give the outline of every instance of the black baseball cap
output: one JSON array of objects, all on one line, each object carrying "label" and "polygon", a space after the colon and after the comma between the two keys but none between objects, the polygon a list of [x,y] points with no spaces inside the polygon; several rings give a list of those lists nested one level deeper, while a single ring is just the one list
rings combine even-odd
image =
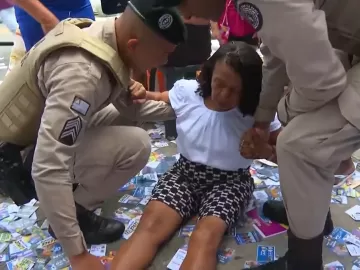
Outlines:
[{"label": "black baseball cap", "polygon": [[[180,14],[179,13],[176,8],[162,5],[161,3],[167,1],[151,0],[132,0],[128,2],[128,6],[135,12],[143,22],[155,32],[171,43],[178,45],[186,40],[187,36],[186,28]],[[175,1],[180,1],[178,0],[172,0]]]}]

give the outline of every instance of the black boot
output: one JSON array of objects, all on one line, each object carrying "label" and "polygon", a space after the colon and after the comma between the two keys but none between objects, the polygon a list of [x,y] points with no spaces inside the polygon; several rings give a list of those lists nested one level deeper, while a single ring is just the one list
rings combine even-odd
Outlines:
[{"label": "black boot", "polygon": [[[94,213],[77,204],[76,205],[77,217],[79,224],[81,230],[84,236],[86,243],[90,245],[103,244],[107,244],[116,241],[120,239],[125,229],[125,225],[117,220],[105,218],[97,215]],[[56,239],[56,237],[53,231],[49,225],[49,232],[52,237]]]},{"label": "black boot", "polygon": [[308,240],[300,239],[293,235],[289,229],[288,234],[288,249],[287,253],[276,261],[265,264],[251,269],[256,270],[323,270],[322,254],[323,238],[323,233],[317,237]]},{"label": "black boot", "polygon": [[[263,206],[263,213],[265,217],[270,219],[271,220],[285,225],[289,225],[287,217],[287,214],[284,205],[282,201],[268,200],[270,201],[265,202]],[[330,235],[332,232],[334,228],[330,210],[329,211],[326,220],[323,233],[326,236]]]},{"label": "black boot", "polygon": [[31,175],[31,169],[27,170],[24,166],[22,158],[21,152],[25,147],[13,144],[0,142],[0,192],[4,195],[9,197],[19,206],[27,203],[33,199],[33,198],[37,199],[35,188],[33,182]]}]

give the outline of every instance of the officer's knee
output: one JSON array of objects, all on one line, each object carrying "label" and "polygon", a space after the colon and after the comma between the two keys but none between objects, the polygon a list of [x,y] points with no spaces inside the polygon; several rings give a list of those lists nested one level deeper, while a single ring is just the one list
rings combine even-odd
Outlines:
[{"label": "officer's knee", "polygon": [[278,155],[280,151],[281,152],[285,149],[289,147],[288,141],[289,137],[290,133],[289,135],[288,129],[284,128],[280,133],[277,138],[276,146],[277,152]]},{"label": "officer's knee", "polygon": [[[278,159],[287,159],[289,154],[300,154],[300,152],[307,146],[301,144],[303,144],[303,143],[300,138],[295,142],[294,141],[294,136],[292,136],[293,132],[287,128],[284,128],[280,133],[278,137],[277,138],[276,148],[276,152]],[[298,148],[302,145],[301,149]]]},{"label": "officer's knee", "polygon": [[135,139],[139,141],[139,151],[141,151],[143,153],[148,155],[149,156],[151,151],[151,147],[150,138],[148,134],[145,130],[141,128],[135,127],[135,131],[134,133]]},{"label": "officer's knee", "polygon": [[283,131],[281,131],[277,139],[276,149],[276,153],[278,158],[278,161],[283,160],[297,159],[298,160],[305,160],[310,163],[317,164],[321,164],[322,157],[321,152],[314,150],[316,149],[321,150],[317,145],[318,141],[314,137],[308,136],[296,136],[297,132],[296,130],[286,127]]},{"label": "officer's knee", "polygon": [[137,158],[137,161],[142,169],[144,167],[148,161],[151,151],[151,145],[150,138],[146,131],[143,129],[137,127],[133,127],[134,131],[133,132],[133,138],[136,149],[134,149],[135,154]]}]

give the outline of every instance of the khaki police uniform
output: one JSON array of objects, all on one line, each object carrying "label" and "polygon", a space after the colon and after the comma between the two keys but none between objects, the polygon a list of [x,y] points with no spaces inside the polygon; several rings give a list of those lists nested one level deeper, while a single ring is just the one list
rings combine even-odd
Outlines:
[{"label": "khaki police uniform", "polygon": [[[112,17],[104,22],[95,22],[89,27],[82,30],[66,21],[62,22],[42,40],[32,48],[22,61],[5,79],[0,88],[0,140],[25,145],[34,142],[37,138],[32,170],[32,174],[41,205],[57,237],[69,256],[83,252],[86,248],[83,236],[77,221],[74,201],[88,209],[94,209],[107,198],[116,193],[118,189],[141,170],[147,162],[151,147],[147,133],[138,127],[128,126],[132,121],[168,120],[175,118],[172,110],[166,103],[149,101],[142,104],[132,104],[129,98],[128,87],[130,79],[128,69],[118,56],[115,32],[115,21]],[[73,196],[72,186],[74,182],[80,183]]]},{"label": "khaki police uniform", "polygon": [[[351,65],[343,54],[335,51],[333,47],[349,54],[360,55],[360,21],[358,17],[360,2],[356,0],[316,0],[314,5],[314,0],[282,0],[278,1],[260,0],[237,0],[237,7],[240,13],[248,18],[257,31],[264,44],[261,51],[264,56],[263,87],[259,108],[256,113],[256,122],[271,122],[277,110],[280,120],[286,126],[279,136],[277,144],[277,151],[282,191],[292,233],[300,239],[312,239],[322,233],[331,198],[331,192],[334,182],[334,174],[341,161],[349,158],[354,151],[360,147],[360,116],[358,112],[360,107],[360,65]],[[289,93],[282,98],[284,87],[291,81],[292,86]]]}]

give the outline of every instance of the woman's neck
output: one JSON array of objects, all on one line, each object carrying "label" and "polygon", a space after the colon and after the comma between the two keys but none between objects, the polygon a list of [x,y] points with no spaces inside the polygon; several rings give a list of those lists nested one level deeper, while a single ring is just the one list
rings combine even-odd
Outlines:
[{"label": "woman's neck", "polygon": [[228,111],[227,109],[225,110],[219,107],[218,104],[211,99],[211,97],[208,97],[204,99],[204,105],[210,110],[219,112],[223,112]]}]

